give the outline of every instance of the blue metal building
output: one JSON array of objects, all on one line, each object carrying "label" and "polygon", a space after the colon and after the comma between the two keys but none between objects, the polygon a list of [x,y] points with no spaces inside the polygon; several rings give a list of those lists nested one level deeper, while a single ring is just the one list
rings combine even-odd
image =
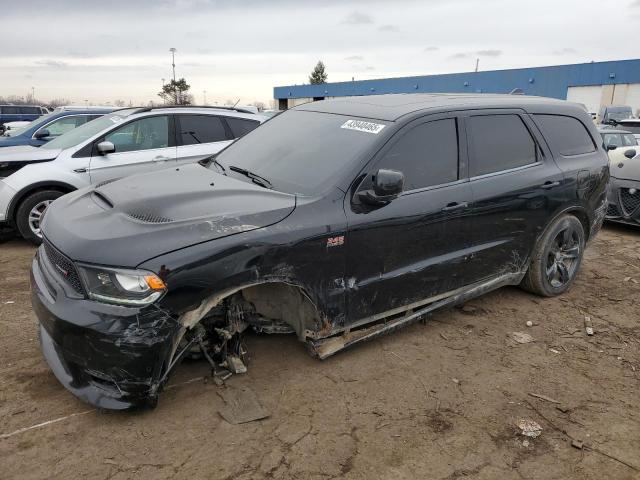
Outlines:
[{"label": "blue metal building", "polygon": [[[600,105],[613,103],[632,104],[634,111],[640,108],[640,59],[624,60],[502,70],[378,79],[309,85],[282,86],[274,88],[274,97],[281,109],[306,101],[323,99],[329,97],[369,95],[393,93],[437,92],[498,93],[507,93],[519,88],[524,94],[542,96],[579,101],[592,110]],[[617,85],[625,85],[623,89],[616,90]]]}]

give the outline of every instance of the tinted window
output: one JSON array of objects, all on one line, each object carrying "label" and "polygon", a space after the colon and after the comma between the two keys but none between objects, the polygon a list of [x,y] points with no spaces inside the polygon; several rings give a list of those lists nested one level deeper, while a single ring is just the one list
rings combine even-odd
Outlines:
[{"label": "tinted window", "polygon": [[41,112],[39,107],[21,107],[20,109],[22,114],[34,114],[39,115],[42,113]]},{"label": "tinted window", "polygon": [[577,119],[572,117],[556,115],[534,115],[534,119],[541,131],[553,150],[564,156],[578,155],[595,151],[596,147],[584,124]]},{"label": "tinted window", "polygon": [[232,132],[234,138],[239,138],[248,133],[261,124],[258,121],[239,118],[230,117],[226,117],[226,120]]},{"label": "tinted window", "polygon": [[[314,112],[290,110],[275,117],[230,145],[218,155],[217,160],[226,167],[232,165],[247,169],[264,177],[271,182],[276,190],[307,195],[319,193],[335,186],[337,181],[347,170],[355,168],[363,155],[369,155],[369,151],[378,139],[379,135],[341,127],[349,120],[354,120],[354,117]],[[249,182],[246,177],[230,172],[227,168],[227,174]],[[386,122],[377,120],[359,119],[385,126]],[[217,169],[216,165],[212,163],[210,168]]]},{"label": "tinted window", "polygon": [[477,176],[510,169],[535,163],[537,159],[535,143],[524,123],[518,115],[487,115],[485,116],[471,116],[469,120],[471,134],[470,151],[470,176]]},{"label": "tinted window", "polygon": [[168,146],[168,116],[155,116],[153,117],[148,117],[133,121],[111,132],[105,136],[105,140],[113,143],[116,148],[116,153],[169,147]]},{"label": "tinted window", "polygon": [[215,116],[207,115],[180,115],[180,136],[182,145],[188,145],[223,141],[227,140],[225,128],[220,118]]},{"label": "tinted window", "polygon": [[401,171],[405,177],[405,190],[411,190],[451,182],[458,179],[458,145],[456,119],[446,119],[421,124],[412,128],[395,143],[386,154],[377,168],[383,168]]},{"label": "tinted window", "polygon": [[17,114],[18,112],[18,108],[13,106],[4,106],[6,107],[2,107],[2,113],[5,114]]}]

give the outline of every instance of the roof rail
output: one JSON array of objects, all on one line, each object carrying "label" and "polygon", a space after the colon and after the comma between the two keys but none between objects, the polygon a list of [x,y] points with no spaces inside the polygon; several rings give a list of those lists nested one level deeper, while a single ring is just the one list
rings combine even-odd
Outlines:
[{"label": "roof rail", "polygon": [[185,108],[206,108],[220,110],[224,110],[235,111],[239,113],[254,114],[253,111],[241,108],[224,106],[213,106],[209,105],[205,106],[191,105],[163,105],[165,106],[143,107],[138,109],[133,113],[141,113],[151,111],[155,109]]}]

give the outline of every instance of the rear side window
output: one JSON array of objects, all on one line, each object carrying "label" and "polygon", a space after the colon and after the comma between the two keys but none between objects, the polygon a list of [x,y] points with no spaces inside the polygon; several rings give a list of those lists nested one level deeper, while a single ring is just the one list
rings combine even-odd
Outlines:
[{"label": "rear side window", "polygon": [[20,107],[21,113],[24,114],[33,114],[40,115],[41,113],[40,108],[38,107]]},{"label": "rear side window", "polygon": [[226,131],[220,117],[209,115],[180,115],[179,121],[180,123],[180,137],[182,145],[190,145],[223,141],[227,140]]},{"label": "rear side window", "polygon": [[553,150],[558,152],[561,156],[567,156],[578,155],[593,152],[597,149],[591,137],[583,123],[575,118],[567,116],[556,115],[534,114],[533,118]]},{"label": "rear side window", "polygon": [[456,119],[444,119],[421,124],[414,127],[402,136],[390,149],[385,155],[378,167],[400,171],[405,175],[405,190],[411,190],[448,183],[458,179],[458,139]]},{"label": "rear side window", "polygon": [[521,118],[514,114],[473,116],[468,119],[470,128],[470,149],[469,153],[470,159],[470,177],[478,176],[511,169],[535,163],[537,159],[537,147],[530,133]]},{"label": "rear side window", "polygon": [[226,120],[232,132],[233,138],[238,138],[242,136],[256,128],[260,124],[258,121],[232,117],[226,117]]},{"label": "rear side window", "polygon": [[5,106],[7,107],[2,107],[2,113],[5,114],[17,114],[18,112],[18,108],[13,106]]}]

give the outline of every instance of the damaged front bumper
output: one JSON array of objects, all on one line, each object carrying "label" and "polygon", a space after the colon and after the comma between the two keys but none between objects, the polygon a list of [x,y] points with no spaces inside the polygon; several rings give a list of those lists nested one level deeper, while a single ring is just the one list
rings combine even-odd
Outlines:
[{"label": "damaged front bumper", "polygon": [[608,201],[609,205],[605,219],[611,221],[634,225],[640,225],[640,181],[618,179],[611,176],[608,193]]},{"label": "damaged front bumper", "polygon": [[184,328],[167,312],[154,305],[143,308],[135,308],[111,305],[88,300],[71,288],[59,272],[53,270],[53,265],[48,260],[42,246],[32,262],[31,275],[31,291],[32,305],[40,323],[39,329],[42,351],[47,362],[58,380],[77,397],[96,407],[112,409],[127,409],[154,405],[169,368],[169,361],[174,354]]}]

